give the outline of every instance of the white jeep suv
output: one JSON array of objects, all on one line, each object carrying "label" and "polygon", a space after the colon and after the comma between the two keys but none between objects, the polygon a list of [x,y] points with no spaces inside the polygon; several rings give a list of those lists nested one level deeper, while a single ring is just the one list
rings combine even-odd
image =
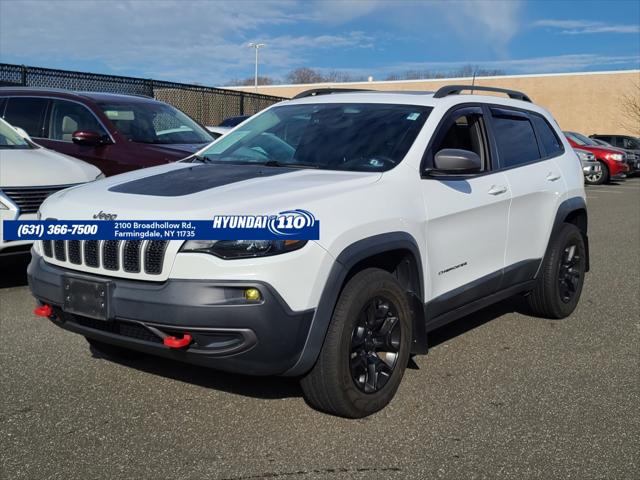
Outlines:
[{"label": "white jeep suv", "polygon": [[[363,417],[381,409],[393,398],[411,355],[427,353],[429,331],[515,294],[525,295],[534,314],[550,318],[567,317],[577,305],[588,266],[587,215],[581,163],[550,114],[520,92],[480,87],[467,96],[460,93],[469,86],[447,86],[433,93],[315,90],[264,110],[192,157],[177,163],[136,171],[53,195],[41,207],[42,218],[65,220],[90,219],[99,212],[117,219],[210,219],[215,215],[269,215],[293,208],[307,210],[322,222],[318,241],[37,241],[28,273],[32,292],[58,326],[85,336],[94,347],[110,354],[135,350],[223,370],[248,374],[298,376],[307,401],[319,410],[347,417]],[[80,309],[67,299],[76,294],[104,297],[100,310]]]}]

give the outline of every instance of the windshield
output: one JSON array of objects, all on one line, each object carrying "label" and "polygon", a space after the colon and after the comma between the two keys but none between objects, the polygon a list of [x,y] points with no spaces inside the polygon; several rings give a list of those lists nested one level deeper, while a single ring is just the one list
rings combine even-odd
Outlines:
[{"label": "windshield", "polygon": [[0,121],[0,149],[28,149],[32,148],[30,144],[15,131],[10,125],[3,121]]},{"label": "windshield", "polygon": [[574,132],[565,132],[565,135],[576,143],[583,146],[600,146],[597,142],[590,138],[578,133]]},{"label": "windshield", "polygon": [[163,144],[178,144],[209,143],[214,140],[205,129],[201,127],[184,113],[169,105],[157,102],[133,102],[129,103],[101,103],[100,106],[106,115],[120,133],[130,141],[138,143]]},{"label": "windshield", "polygon": [[626,143],[625,148],[635,150],[640,150],[640,139],[635,138],[631,137],[627,137],[626,139]]},{"label": "windshield", "polygon": [[249,163],[259,163],[276,166],[293,166],[337,170],[362,171],[385,171],[391,169],[403,159],[423,125],[431,109],[423,106],[380,104],[329,104],[287,105],[272,108],[250,119],[240,128],[226,135],[212,145],[199,156],[200,160],[214,162]]}]

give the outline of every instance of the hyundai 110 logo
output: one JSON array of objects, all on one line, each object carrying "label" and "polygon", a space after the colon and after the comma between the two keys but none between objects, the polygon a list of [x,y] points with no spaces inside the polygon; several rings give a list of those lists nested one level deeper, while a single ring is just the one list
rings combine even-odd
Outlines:
[{"label": "hyundai 110 logo", "polygon": [[297,236],[305,232],[317,230],[319,222],[310,211],[299,209],[282,211],[276,215],[220,215],[214,216],[212,226],[214,230],[241,230],[248,229],[263,230],[270,233],[270,236],[281,237]]}]

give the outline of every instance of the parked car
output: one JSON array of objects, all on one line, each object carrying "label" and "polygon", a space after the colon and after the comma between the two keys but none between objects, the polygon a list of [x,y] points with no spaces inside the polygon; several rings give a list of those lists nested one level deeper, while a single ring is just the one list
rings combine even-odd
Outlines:
[{"label": "parked car", "polygon": [[208,126],[206,126],[206,128],[214,139],[216,139],[222,136],[230,131],[233,127]]},{"label": "parked car", "polygon": [[63,189],[98,179],[104,177],[99,169],[82,161],[42,148],[21,135],[8,123],[0,118],[0,256],[24,253],[30,249],[33,241],[18,240],[14,241],[4,241],[2,234],[2,221],[18,219],[25,220],[34,219],[41,204],[49,195]]},{"label": "parked car", "polygon": [[231,128],[236,126],[243,122],[249,118],[250,118],[250,115],[241,115],[239,116],[229,117],[222,121],[219,125],[219,127],[224,127]]},{"label": "parked car", "polygon": [[[29,286],[41,306],[36,311],[64,329],[84,335],[93,347],[110,355],[135,350],[232,372],[300,377],[305,399],[319,410],[347,417],[362,417],[384,408],[396,393],[410,355],[427,353],[427,332],[512,295],[524,294],[534,314],[549,318],[564,318],[576,308],[588,266],[587,212],[582,170],[574,152],[550,114],[519,92],[475,86],[473,95],[459,95],[470,86],[446,86],[434,93],[314,91],[271,107],[188,160],[111,178],[49,198],[42,207],[43,216],[88,219],[106,206],[119,220],[183,218],[209,220],[215,215],[271,215],[297,207],[312,213],[322,224],[319,240],[235,240],[107,241],[101,250],[92,239],[84,242],[85,258],[64,256],[71,243],[64,240],[39,242],[28,270]],[[106,292],[99,307],[75,293],[96,289]],[[480,89],[507,93],[511,99],[477,94]],[[308,128],[288,128],[305,120]],[[74,301],[65,300],[63,282]]]},{"label": "parked car", "polygon": [[185,158],[214,140],[206,130],[181,111],[165,103],[147,97],[89,92],[76,92],[48,89],[0,87],[0,116],[10,123],[23,129],[39,144],[47,148],[81,159],[98,167],[108,176],[140,168],[157,165]]},{"label": "parked car", "polygon": [[612,180],[624,179],[629,171],[629,167],[626,162],[627,158],[626,153],[620,149],[604,147],[598,144],[593,140],[586,136],[576,132],[565,131],[564,133],[572,148],[579,148],[593,153],[601,166],[601,174],[593,177],[593,184],[600,184],[607,183]]},{"label": "parked car", "polygon": [[640,174],[640,139],[636,137],[623,135],[610,135],[594,134],[589,137],[598,143],[605,142],[610,145],[624,150],[627,154],[627,162],[630,168],[629,174],[634,175]]},{"label": "parked car", "polygon": [[596,159],[594,154],[586,150],[574,148],[574,150],[579,159],[580,159],[586,184],[592,185],[596,185],[602,174],[602,169],[600,163]]}]

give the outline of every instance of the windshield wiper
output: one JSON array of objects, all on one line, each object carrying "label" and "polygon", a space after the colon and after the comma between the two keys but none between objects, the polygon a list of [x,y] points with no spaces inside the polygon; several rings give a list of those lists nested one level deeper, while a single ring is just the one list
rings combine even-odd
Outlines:
[{"label": "windshield wiper", "polygon": [[200,155],[194,154],[192,154],[192,155],[184,159],[191,162],[195,162],[208,163],[210,160],[206,157]]},{"label": "windshield wiper", "polygon": [[317,169],[320,167],[315,164],[309,164],[297,162],[293,163],[285,163],[275,160],[271,160],[261,163],[261,165],[272,167],[296,168],[310,168]]}]

